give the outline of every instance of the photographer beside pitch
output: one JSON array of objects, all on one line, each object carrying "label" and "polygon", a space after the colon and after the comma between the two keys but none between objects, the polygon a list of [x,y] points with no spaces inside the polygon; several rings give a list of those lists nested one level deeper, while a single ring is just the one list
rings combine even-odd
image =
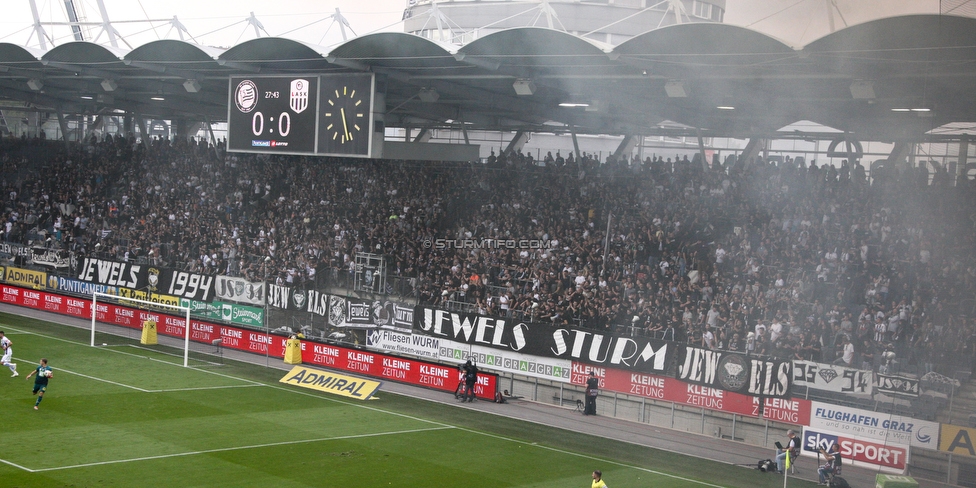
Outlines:
[{"label": "photographer beside pitch", "polygon": [[53,371],[47,365],[48,361],[46,358],[42,358],[39,365],[25,378],[28,380],[36,374],[36,377],[33,389],[32,394],[37,395],[37,399],[34,406],[34,410],[39,410],[39,404],[42,400],[48,384],[49,380],[53,375]]},{"label": "photographer beside pitch", "polygon": [[592,370],[586,382],[584,415],[596,415],[596,402],[599,391],[599,380]]}]

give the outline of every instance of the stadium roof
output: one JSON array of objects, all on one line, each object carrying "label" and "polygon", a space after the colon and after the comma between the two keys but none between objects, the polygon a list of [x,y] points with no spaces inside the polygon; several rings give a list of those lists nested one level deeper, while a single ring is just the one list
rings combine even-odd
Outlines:
[{"label": "stadium roof", "polygon": [[[370,71],[377,73],[386,94],[387,127],[455,127],[462,122],[470,129],[617,134],[649,134],[665,121],[673,121],[715,136],[751,137],[768,135],[798,120],[809,120],[853,134],[858,139],[916,140],[929,130],[951,122],[976,122],[976,25],[976,19],[941,15],[915,15],[876,20],[834,32],[797,50],[780,41],[749,29],[724,24],[698,23],[674,25],[650,31],[613,48],[555,30],[530,27],[499,31],[458,48],[406,33],[381,33],[357,37],[331,50],[283,38],[258,38],[224,50],[173,40],[159,40],[127,52],[83,41],[64,44],[42,53],[9,43],[0,43],[0,99],[67,114],[105,114],[118,110],[154,118],[220,121],[227,119],[228,77]],[[421,100],[420,90],[436,90],[437,101]],[[517,95],[513,85],[519,79],[532,95]]]}]

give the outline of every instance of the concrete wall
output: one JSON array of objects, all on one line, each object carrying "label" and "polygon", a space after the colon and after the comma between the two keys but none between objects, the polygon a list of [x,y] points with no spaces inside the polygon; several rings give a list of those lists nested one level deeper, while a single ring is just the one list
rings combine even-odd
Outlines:
[{"label": "concrete wall", "polygon": [[[663,401],[659,401],[604,390],[597,400],[597,411],[600,415],[683,431],[736,440],[757,446],[772,448],[776,440],[785,438],[787,429],[800,430],[800,426],[747,417]],[[534,401],[569,408],[576,408],[578,400],[584,400],[584,387],[563,384],[540,379],[509,375],[499,375],[499,390],[509,390],[513,395]]]}]

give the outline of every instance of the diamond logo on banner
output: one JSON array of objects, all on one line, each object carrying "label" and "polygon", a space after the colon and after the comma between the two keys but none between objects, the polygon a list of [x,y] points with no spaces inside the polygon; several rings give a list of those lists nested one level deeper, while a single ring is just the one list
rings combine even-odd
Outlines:
[{"label": "diamond logo on banner", "polygon": [[832,369],[821,369],[818,374],[825,382],[829,383],[836,378],[838,375],[836,371]]}]

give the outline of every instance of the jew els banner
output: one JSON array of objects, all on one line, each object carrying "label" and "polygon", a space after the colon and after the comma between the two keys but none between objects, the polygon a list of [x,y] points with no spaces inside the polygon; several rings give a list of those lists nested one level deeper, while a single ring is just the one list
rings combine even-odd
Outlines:
[{"label": "jew els banner", "polygon": [[413,333],[448,339],[456,342],[515,352],[526,355],[579,361],[591,364],[609,366],[644,372],[663,373],[674,353],[675,344],[651,339],[616,336],[587,330],[543,324],[515,322],[500,318],[468,313],[448,311],[418,305],[414,312]]},{"label": "jew els banner", "polygon": [[754,357],[741,354],[685,346],[680,353],[677,371],[678,379],[691,383],[749,395],[779,398],[786,398],[790,396],[792,369],[792,362]]}]

